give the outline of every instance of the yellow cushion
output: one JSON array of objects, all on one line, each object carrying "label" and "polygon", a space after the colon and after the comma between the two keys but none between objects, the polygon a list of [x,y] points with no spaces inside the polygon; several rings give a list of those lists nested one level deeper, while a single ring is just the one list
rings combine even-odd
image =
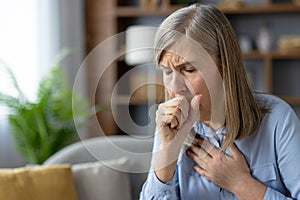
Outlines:
[{"label": "yellow cushion", "polygon": [[0,169],[0,199],[11,200],[73,200],[77,200],[77,198],[70,165],[56,165],[54,166],[49,166],[14,168],[16,169]]}]

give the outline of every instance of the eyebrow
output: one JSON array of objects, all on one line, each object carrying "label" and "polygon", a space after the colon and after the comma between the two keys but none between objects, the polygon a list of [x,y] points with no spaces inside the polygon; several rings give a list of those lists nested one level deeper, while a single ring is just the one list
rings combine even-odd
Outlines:
[{"label": "eyebrow", "polygon": [[[195,62],[185,62],[181,64],[175,66],[175,68],[180,68],[178,69],[182,68],[187,65],[192,65],[193,66],[195,65],[191,64]],[[160,68],[166,68],[164,69],[170,68],[170,67],[160,64],[159,65]]]}]

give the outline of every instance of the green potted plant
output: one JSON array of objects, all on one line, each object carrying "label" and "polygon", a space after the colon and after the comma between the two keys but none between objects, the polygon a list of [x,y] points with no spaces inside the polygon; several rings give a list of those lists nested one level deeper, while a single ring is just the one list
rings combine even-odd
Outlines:
[{"label": "green potted plant", "polygon": [[[36,101],[29,101],[21,90],[13,73],[10,69],[6,67],[15,88],[19,92],[17,97],[0,93],[0,102],[8,107],[10,111],[8,117],[11,129],[17,148],[21,154],[30,164],[41,164],[49,157],[67,145],[77,140],[76,127],[74,121],[74,117],[76,117],[76,122],[79,121],[79,125],[83,125],[91,114],[88,102],[86,99],[79,95],[74,93],[67,85],[65,76],[62,69],[58,64],[52,68],[51,74],[40,82]],[[72,100],[75,105],[81,105],[72,110]],[[97,110],[100,110],[104,107],[101,107]]]}]

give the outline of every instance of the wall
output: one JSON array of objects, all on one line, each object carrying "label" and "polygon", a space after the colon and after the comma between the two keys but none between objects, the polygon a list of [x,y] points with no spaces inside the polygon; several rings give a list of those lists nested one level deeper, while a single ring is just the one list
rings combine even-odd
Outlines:
[{"label": "wall", "polygon": [[6,118],[3,114],[4,113],[0,111],[0,168],[15,167],[21,166],[25,164],[24,160],[16,150],[14,142],[12,137],[10,133],[9,126],[8,122]]}]

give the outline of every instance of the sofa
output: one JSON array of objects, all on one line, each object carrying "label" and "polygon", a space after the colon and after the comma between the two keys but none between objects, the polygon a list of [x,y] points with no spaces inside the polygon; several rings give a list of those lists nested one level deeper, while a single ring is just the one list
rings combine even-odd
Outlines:
[{"label": "sofa", "polygon": [[[48,166],[60,164],[70,164],[73,171],[73,175],[79,200],[84,199],[91,199],[95,200],[100,199],[105,199],[105,200],[121,198],[119,199],[130,199],[134,200],[138,199],[143,184],[146,179],[148,170],[150,169],[152,146],[153,148],[153,137],[137,137],[125,135],[119,135],[117,136],[101,136],[83,140],[66,147],[55,154],[45,161],[43,165]],[[97,170],[94,169],[97,164]]]}]

